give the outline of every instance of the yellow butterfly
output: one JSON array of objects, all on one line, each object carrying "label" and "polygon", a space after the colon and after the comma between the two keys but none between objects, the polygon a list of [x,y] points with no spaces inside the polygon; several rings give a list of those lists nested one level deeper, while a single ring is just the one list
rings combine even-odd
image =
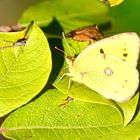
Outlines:
[{"label": "yellow butterfly", "polygon": [[139,74],[137,68],[136,70],[139,53],[139,45],[140,47],[138,34],[131,32],[128,33],[123,33],[112,36],[98,41],[93,44],[90,45],[79,54],[76,58],[68,56],[67,55],[66,60],[69,66],[69,73],[66,73],[67,76],[70,76],[70,80],[76,81],[85,85],[91,89],[97,92],[106,98],[121,102],[129,100],[135,93],[138,87],[139,83]]},{"label": "yellow butterfly", "polygon": [[124,1],[125,0],[100,0],[100,1],[105,3],[111,6],[112,7],[118,5]]}]

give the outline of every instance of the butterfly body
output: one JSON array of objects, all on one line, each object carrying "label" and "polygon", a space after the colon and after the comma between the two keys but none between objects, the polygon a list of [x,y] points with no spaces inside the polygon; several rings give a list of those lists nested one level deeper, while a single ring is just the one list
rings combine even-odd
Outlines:
[{"label": "butterfly body", "polygon": [[69,65],[69,71],[68,76],[70,76],[72,81],[77,81],[78,83],[82,83],[91,89],[97,92],[106,98],[121,102],[128,100],[134,95],[138,87],[139,82],[139,78],[138,70],[136,69],[139,53],[139,37],[134,33],[123,33],[107,38],[103,39],[89,46],[84,50],[73,60],[66,58],[67,62]]}]

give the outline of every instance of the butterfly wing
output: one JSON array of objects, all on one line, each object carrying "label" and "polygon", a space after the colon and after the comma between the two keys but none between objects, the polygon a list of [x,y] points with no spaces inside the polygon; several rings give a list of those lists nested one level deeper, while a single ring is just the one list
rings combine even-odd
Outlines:
[{"label": "butterfly wing", "polygon": [[115,6],[123,2],[123,0],[108,0],[108,1],[110,5],[111,6]]},{"label": "butterfly wing", "polygon": [[112,7],[118,5],[124,1],[125,0],[100,0],[100,1],[105,3],[111,6]]},{"label": "butterfly wing", "polygon": [[[80,82],[84,84],[93,90],[97,91],[99,93],[105,97],[108,98],[121,102],[130,99],[135,93],[138,87],[139,81],[138,76],[138,72],[136,68],[137,61],[138,57],[139,47],[139,38],[136,34],[132,33],[124,33],[122,34],[116,35],[112,37],[101,40],[85,49],[75,60],[73,65],[71,67],[70,72],[71,72],[73,76],[73,80]],[[127,51],[128,55],[125,59],[124,54],[123,50]]]},{"label": "butterfly wing", "polygon": [[81,60],[83,56],[85,58],[86,55],[94,56],[95,55],[102,54],[105,58],[105,55],[110,55],[115,56],[121,59],[127,63],[128,63],[133,66],[136,67],[139,54],[139,46],[140,48],[139,40],[140,42],[138,35],[135,33],[132,32],[128,33],[123,33],[116,35],[113,36],[108,38],[103,39],[87,47],[76,59],[76,61],[79,61],[80,58]]},{"label": "butterfly wing", "polygon": [[115,57],[114,57],[107,55],[105,60],[100,54],[100,56],[92,57],[92,63],[91,61],[86,63],[86,65],[76,65],[76,70],[74,78],[76,78],[73,80],[80,82],[84,84],[91,89],[96,91],[105,97],[111,99],[115,100],[120,102],[125,101],[131,98],[135,93],[138,87],[139,80],[138,77],[138,71],[133,67],[129,65],[123,61]]}]

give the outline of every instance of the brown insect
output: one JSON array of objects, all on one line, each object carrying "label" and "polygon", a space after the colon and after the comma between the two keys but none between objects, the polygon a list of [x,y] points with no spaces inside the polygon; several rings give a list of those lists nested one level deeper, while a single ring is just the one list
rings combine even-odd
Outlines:
[{"label": "brown insect", "polygon": [[74,40],[82,42],[85,41],[95,41],[99,40],[103,38],[103,34],[99,31],[98,27],[95,23],[95,25],[82,27],[83,28],[78,28],[74,30],[73,30],[70,32],[66,34],[66,37],[72,38]]}]

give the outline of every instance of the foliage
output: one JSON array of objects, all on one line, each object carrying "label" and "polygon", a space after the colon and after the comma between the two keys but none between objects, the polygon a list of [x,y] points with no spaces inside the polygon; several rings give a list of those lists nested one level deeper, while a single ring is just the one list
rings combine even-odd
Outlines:
[{"label": "foliage", "polygon": [[[85,86],[74,82],[69,92],[67,92],[69,80],[69,78],[65,77],[59,81],[62,75],[67,72],[64,56],[55,49],[56,46],[62,50],[67,54],[69,51],[64,39],[61,36],[62,32],[68,32],[78,27],[86,26],[95,24],[99,25],[99,29],[107,36],[123,32],[128,32],[132,31],[140,34],[140,19],[138,18],[139,0],[131,1],[132,0],[127,0],[115,7],[110,7],[102,3],[98,0],[87,0],[85,1],[77,0],[75,4],[75,0],[60,0],[53,0],[51,1],[47,0],[29,7],[23,14],[19,21],[20,26],[27,27],[22,31],[11,33],[0,33],[0,66],[1,70],[0,75],[0,116],[6,115],[10,112],[13,112],[6,118],[1,127],[1,132],[5,137],[18,140],[29,139],[33,140],[44,139],[64,139],[68,140],[73,139],[99,139],[106,140],[110,139],[115,140],[135,140],[140,138],[140,130],[139,126],[140,122],[139,101],[139,92],[130,100],[123,103],[119,103],[106,99],[95,92],[89,89]],[[71,49],[73,53],[75,52],[80,53],[84,46],[87,46],[89,42],[79,43],[67,38],[67,43],[72,46]],[[17,41],[22,39],[27,40],[26,44],[23,44],[16,46]],[[69,101],[65,100],[69,94],[73,98]],[[33,20],[34,24],[27,25]],[[42,32],[38,26],[38,25],[42,28]]]}]

